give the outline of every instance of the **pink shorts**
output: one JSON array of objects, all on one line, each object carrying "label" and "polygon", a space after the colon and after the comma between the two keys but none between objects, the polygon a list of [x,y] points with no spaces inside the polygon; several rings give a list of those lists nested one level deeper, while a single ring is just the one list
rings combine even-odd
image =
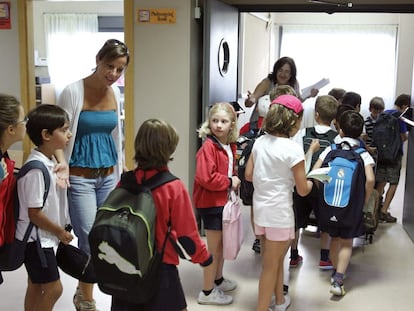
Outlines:
[{"label": "pink shorts", "polygon": [[256,235],[263,235],[265,236],[267,240],[274,241],[284,241],[293,240],[295,237],[295,231],[294,227],[290,228],[282,228],[264,227],[254,224],[255,232]]}]

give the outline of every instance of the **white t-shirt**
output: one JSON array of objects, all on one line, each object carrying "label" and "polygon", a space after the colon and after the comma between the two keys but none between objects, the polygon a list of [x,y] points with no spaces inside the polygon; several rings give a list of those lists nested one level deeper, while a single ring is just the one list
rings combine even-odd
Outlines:
[{"label": "white t-shirt", "polygon": [[269,134],[265,134],[257,139],[253,147],[252,153],[254,161],[253,180],[254,189],[253,198],[254,221],[257,225],[265,227],[282,228],[290,228],[294,227],[294,218],[292,194],[294,186],[294,178],[291,168],[301,161],[304,161],[304,152],[300,145],[288,138],[277,137]]},{"label": "white t-shirt", "polygon": [[[19,200],[19,217],[16,230],[16,238],[22,240],[25,232],[29,223],[28,208],[40,208],[43,204],[43,196],[45,188],[43,173],[38,169],[34,169],[29,171],[26,175],[18,180],[17,185]],[[56,183],[56,175],[53,171],[56,164],[53,160],[49,159],[42,153],[33,149],[26,162],[33,160],[39,160],[45,164],[49,172],[50,178],[50,189],[45,204],[41,210],[47,216],[49,220],[63,227],[69,222],[67,202],[66,196],[59,193],[68,190],[59,188]],[[42,248],[55,247],[59,244],[58,238],[52,233],[39,228],[39,235]],[[36,231],[34,227],[28,241],[36,241]],[[63,201],[59,198],[66,198]]]},{"label": "white t-shirt", "polygon": [[[369,153],[369,152],[366,151],[360,154],[365,166],[370,165],[374,166],[375,164],[374,160]],[[350,142],[348,143],[352,146],[351,147],[359,146],[360,145],[360,141],[357,139],[352,138],[348,137],[343,137],[339,143],[345,141]],[[329,146],[320,154],[319,159],[324,160],[327,154],[331,151],[331,147]]]},{"label": "white t-shirt", "polygon": [[228,170],[228,176],[231,177],[233,176],[233,154],[231,148],[232,147],[228,144],[221,144],[222,146],[225,150],[227,154],[229,159]]}]

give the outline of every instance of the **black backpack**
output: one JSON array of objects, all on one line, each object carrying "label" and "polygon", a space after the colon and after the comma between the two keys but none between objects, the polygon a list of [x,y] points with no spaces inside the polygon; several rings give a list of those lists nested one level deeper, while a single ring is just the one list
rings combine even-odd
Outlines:
[{"label": "black backpack", "polygon": [[[26,245],[32,231],[33,227],[36,227],[37,241],[37,250],[43,267],[47,267],[47,263],[46,258],[41,246],[37,228],[31,221],[26,230],[22,241],[15,239],[10,243],[6,243],[0,247],[0,285],[3,281],[1,275],[1,271],[13,271],[18,269],[22,265],[24,261]],[[13,213],[13,215],[6,215],[9,217],[14,219],[14,231],[16,227],[19,216],[19,201],[17,193],[17,180],[26,175],[31,169],[40,169],[44,178],[45,188],[42,208],[45,203],[49,192],[50,184],[50,178],[49,173],[45,165],[40,160],[33,160],[24,164],[17,174],[14,192],[14,204],[13,209],[8,209],[8,213]]]},{"label": "black backpack", "polygon": [[151,191],[160,186],[178,178],[167,171],[161,171],[140,185],[137,184],[134,170],[123,174],[121,178],[120,186],[112,191],[97,212],[96,218],[89,235],[89,239],[92,262],[95,270],[98,286],[102,292],[133,303],[140,304],[147,302],[153,297],[158,289],[161,264],[164,250],[170,231],[169,227],[161,252],[157,252],[155,242],[156,210]]},{"label": "black backpack", "polygon": [[[353,148],[345,141],[340,144],[334,144],[330,147],[333,149],[328,153],[323,162],[321,167],[331,167],[328,174],[331,178],[329,182],[323,183],[319,189],[320,193],[320,208],[319,217],[321,225],[344,227],[350,227],[359,220],[362,220],[365,197],[365,184],[366,180],[364,164],[360,154],[366,150],[360,147]],[[348,145],[346,149],[342,149],[344,145]]]},{"label": "black backpack", "polygon": [[373,127],[372,138],[372,146],[375,146],[377,148],[378,158],[378,163],[383,164],[390,164],[395,163],[398,158],[402,156],[402,141],[400,132],[400,128],[398,116],[398,112],[393,114],[389,113],[381,113],[378,118]]},{"label": "black backpack", "polygon": [[312,142],[312,139],[317,139],[319,140],[320,148],[317,152],[313,153],[312,158],[311,164],[310,168],[312,169],[313,166],[317,160],[318,160],[319,156],[324,149],[334,143],[334,139],[339,134],[334,130],[330,130],[325,133],[317,133],[315,129],[315,127],[307,127],[306,130],[305,134],[303,137],[303,143],[304,153],[306,154]]},{"label": "black backpack", "polygon": [[240,197],[244,205],[252,205],[252,200],[254,189],[253,183],[245,179],[245,174],[246,166],[256,139],[264,134],[263,130],[259,130],[249,137],[246,137],[240,145],[241,153],[240,157],[238,160],[238,176],[241,182],[239,192]]}]

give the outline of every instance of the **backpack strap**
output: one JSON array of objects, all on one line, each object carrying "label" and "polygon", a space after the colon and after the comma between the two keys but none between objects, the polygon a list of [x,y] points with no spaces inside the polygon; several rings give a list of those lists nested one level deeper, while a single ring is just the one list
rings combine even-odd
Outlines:
[{"label": "backpack strap", "polygon": [[359,155],[366,151],[366,149],[360,146],[358,146],[352,147],[350,143],[347,141],[342,141],[341,143],[337,144],[332,144],[331,147],[332,150],[339,149],[343,149],[343,146],[341,145],[347,145],[349,148],[349,150],[352,150],[358,153]]},{"label": "backpack strap", "polygon": [[172,181],[178,179],[178,178],[169,171],[160,171],[160,172],[156,174],[152,177],[149,179],[144,181],[143,184],[144,185],[152,190],[164,184]]},{"label": "backpack strap", "polygon": [[122,174],[120,182],[120,186],[125,189],[133,193],[137,193],[141,190],[142,186],[147,187],[152,190],[164,184],[174,180],[179,179],[169,171],[161,171],[156,174],[147,180],[143,181],[142,184],[137,184],[137,180],[135,174],[136,170],[132,170]]},{"label": "backpack strap", "polygon": [[[43,205],[40,207],[43,208],[47,199],[50,187],[50,178],[48,170],[44,164],[39,160],[33,160],[24,164],[17,174],[16,181],[26,175],[30,170],[35,169],[39,169],[42,173],[44,178],[45,188],[43,198]],[[30,222],[26,231],[24,235],[23,242],[27,242],[29,238],[31,232],[35,225],[36,231],[37,241],[37,248],[41,263],[43,268],[47,268],[47,263],[46,258],[41,246],[39,234],[37,226]],[[15,219],[17,223],[19,209],[15,208]],[[16,189],[15,196],[16,194],[15,202],[18,202],[17,191]]]},{"label": "backpack strap", "polygon": [[33,160],[24,164],[17,174],[17,180],[22,177],[26,175],[29,171],[33,169],[40,169],[43,175],[45,185],[45,189],[43,197],[43,205],[45,204],[48,194],[50,187],[50,176],[48,171],[45,165],[39,160]]},{"label": "backpack strap", "polygon": [[[127,190],[133,193],[138,193],[142,186],[150,189],[151,191],[160,186],[167,183],[177,179],[179,179],[169,171],[160,171],[150,178],[146,180],[140,185],[137,184],[135,173],[136,170],[132,170],[125,173],[121,175],[121,186]],[[167,241],[169,238],[173,246],[176,243],[171,239],[170,235],[171,231],[171,218],[169,218],[168,225],[166,235],[164,240],[162,246],[161,252],[163,256]]]}]

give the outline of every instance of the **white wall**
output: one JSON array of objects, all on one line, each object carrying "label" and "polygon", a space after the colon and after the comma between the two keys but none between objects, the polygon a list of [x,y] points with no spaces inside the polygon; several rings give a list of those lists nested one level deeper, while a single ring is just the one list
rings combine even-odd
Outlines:
[{"label": "white wall", "polygon": [[20,99],[21,90],[20,75],[20,64],[18,55],[19,47],[18,11],[16,3],[12,3],[10,11],[11,15],[11,29],[0,29],[0,68],[1,75],[0,76],[0,92],[12,95]]},{"label": "white wall", "polygon": [[194,173],[195,161],[195,154],[197,147],[197,111],[201,103],[198,90],[201,84],[201,76],[198,71],[200,67],[200,59],[198,54],[199,32],[199,26],[198,21],[194,19],[193,1],[171,0],[135,0],[135,11],[140,8],[168,8],[176,10],[176,24],[134,24],[134,38],[135,46],[134,55],[135,67],[127,70],[134,70],[135,74],[134,90],[135,94],[135,132],[143,121],[149,118],[162,118],[174,126],[179,133],[180,141],[172,162],[170,166],[173,173],[177,174],[191,188]]}]

